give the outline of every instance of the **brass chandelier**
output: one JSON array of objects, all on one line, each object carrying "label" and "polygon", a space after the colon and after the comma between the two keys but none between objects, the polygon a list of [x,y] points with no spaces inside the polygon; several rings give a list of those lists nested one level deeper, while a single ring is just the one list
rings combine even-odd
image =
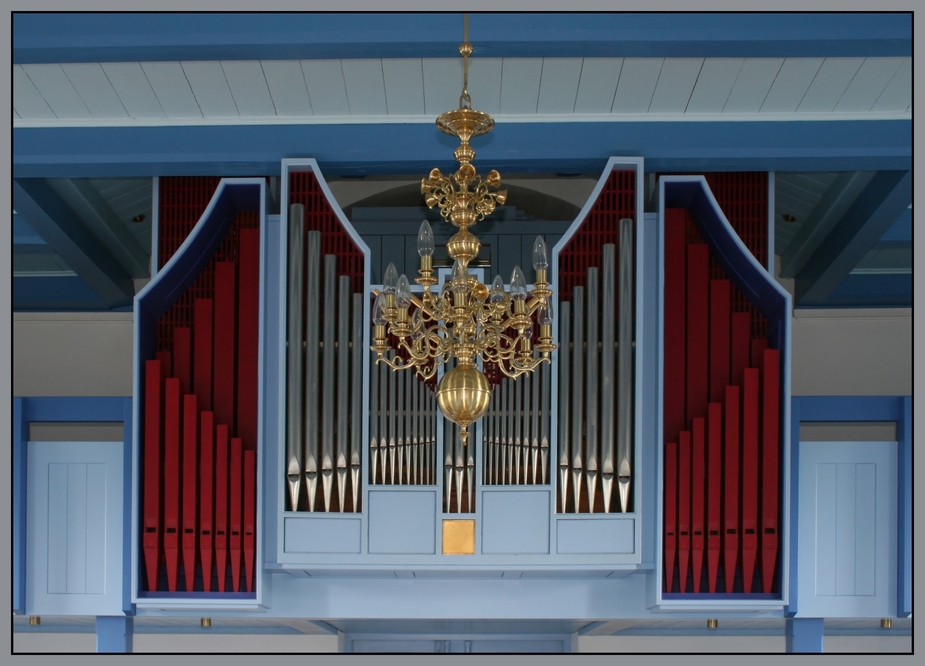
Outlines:
[{"label": "brass chandelier", "polygon": [[[551,292],[547,278],[548,264],[547,247],[539,235],[533,246],[533,265],[536,272],[534,287],[529,293],[521,267],[514,267],[508,291],[499,275],[494,278],[490,288],[468,273],[468,264],[479,255],[480,241],[468,228],[486,217],[507,200],[507,191],[498,189],[502,176],[494,169],[483,180],[471,163],[475,154],[468,141],[493,129],[494,121],[489,114],[472,109],[468,89],[468,57],[473,51],[468,39],[468,15],[464,16],[464,40],[458,49],[463,58],[463,86],[459,108],[439,115],[436,122],[438,129],[461,140],[453,154],[460,165],[455,173],[445,177],[436,167],[422,181],[421,190],[428,208],[439,206],[441,216],[460,230],[446,243],[449,255],[454,261],[451,276],[437,293],[430,290],[438,281],[433,270],[434,235],[426,219],[418,234],[419,276],[414,280],[424,288],[420,296],[411,293],[409,281],[405,275],[398,276],[393,263],[387,267],[373,309],[373,349],[378,360],[396,371],[414,369],[424,381],[434,377],[439,366],[455,359],[457,364],[443,375],[437,390],[437,404],[445,417],[460,426],[462,444],[467,442],[469,425],[482,417],[489,408],[492,388],[487,378],[477,365],[478,360],[496,365],[503,374],[514,379],[537,368],[553,352]],[[393,348],[388,336],[392,336],[397,353],[391,358],[383,354]],[[533,343],[535,322],[538,327],[537,344]]]}]

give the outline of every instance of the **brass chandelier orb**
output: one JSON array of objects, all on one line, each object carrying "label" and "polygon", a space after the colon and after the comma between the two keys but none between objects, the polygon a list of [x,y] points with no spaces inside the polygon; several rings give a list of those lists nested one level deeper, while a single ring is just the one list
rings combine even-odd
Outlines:
[{"label": "brass chandelier orb", "polygon": [[[467,272],[469,263],[479,255],[480,241],[468,228],[486,217],[507,200],[507,191],[498,189],[502,176],[494,169],[483,180],[471,163],[475,155],[468,140],[493,130],[494,120],[486,113],[472,109],[468,89],[468,57],[473,51],[468,39],[468,15],[464,17],[464,41],[458,49],[463,57],[463,87],[459,108],[439,115],[436,122],[438,129],[461,140],[453,154],[460,165],[455,173],[445,177],[436,167],[422,181],[421,190],[428,208],[438,206],[442,217],[460,229],[447,242],[448,255],[454,260],[451,276],[436,293],[430,289],[438,282],[433,270],[434,235],[429,223],[424,219],[418,235],[419,275],[415,280],[424,290],[419,296],[411,293],[409,281],[405,275],[398,276],[393,263],[388,265],[373,308],[373,349],[378,360],[396,371],[412,369],[425,381],[434,377],[439,366],[455,358],[456,366],[444,373],[437,390],[437,405],[445,417],[460,426],[460,437],[464,446],[468,438],[468,426],[482,417],[489,408],[492,388],[477,362],[495,364],[505,376],[516,378],[551,360],[553,320],[549,286],[547,246],[540,235],[533,245],[533,263],[536,273],[534,288],[528,292],[525,277],[519,266],[513,270],[508,291],[498,274],[489,288]],[[534,345],[534,325],[538,326],[538,340]],[[390,357],[383,355],[392,348],[398,353]]]}]

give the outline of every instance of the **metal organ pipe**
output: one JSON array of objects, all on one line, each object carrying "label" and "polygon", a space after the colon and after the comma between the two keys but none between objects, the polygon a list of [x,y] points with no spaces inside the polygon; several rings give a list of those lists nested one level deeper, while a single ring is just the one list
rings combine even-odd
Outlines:
[{"label": "metal organ pipe", "polygon": [[379,391],[379,367],[371,355],[370,360],[369,372],[370,400],[369,404],[370,410],[369,417],[370,451],[369,457],[371,474],[370,483],[377,484],[378,456],[379,441],[378,436],[379,414],[380,409],[379,402],[380,398]]},{"label": "metal organ pipe", "polygon": [[336,294],[335,290],[336,276],[336,257],[332,255],[324,255],[324,309],[322,375],[323,386],[322,395],[322,443],[321,466],[322,482],[325,512],[329,512],[334,473],[335,410],[334,401],[335,379],[335,318]]},{"label": "metal organ pipe", "polygon": [[351,393],[352,399],[351,422],[350,458],[352,501],[353,512],[359,512],[359,486],[361,463],[362,425],[363,421],[361,417],[362,411],[363,361],[363,333],[364,329],[363,308],[363,294],[354,294],[352,318],[353,327],[352,354],[352,370]]},{"label": "metal organ pipe", "polygon": [[600,379],[601,395],[601,431],[602,465],[601,474],[604,508],[605,513],[609,513],[613,489],[614,473],[614,348],[615,337],[614,324],[615,300],[615,248],[613,244],[603,244],[602,274],[601,369]]},{"label": "metal organ pipe", "polygon": [[625,513],[629,508],[629,493],[632,475],[632,446],[633,434],[632,411],[632,393],[633,363],[632,346],[633,314],[633,219],[623,218],[620,222],[619,306],[618,353],[618,396],[617,421],[618,425],[617,444],[618,479],[621,509]]},{"label": "metal organ pipe", "polygon": [[584,356],[583,352],[584,334],[584,288],[580,286],[575,286],[572,293],[573,320],[572,395],[573,402],[571,416],[572,434],[570,444],[570,449],[572,464],[572,485],[574,500],[574,512],[579,512],[583,475],[583,456],[582,452],[583,436],[583,422]]},{"label": "metal organ pipe", "polygon": [[306,266],[307,270],[306,289],[306,336],[304,408],[305,462],[304,470],[308,495],[308,510],[313,512],[317,494],[319,417],[318,403],[319,388],[319,371],[318,360],[319,346],[320,294],[321,234],[317,231],[309,231]]},{"label": "metal organ pipe", "polygon": [[587,339],[586,374],[586,467],[587,489],[589,504],[589,512],[593,513],[598,469],[598,450],[600,445],[598,427],[598,375],[599,371],[598,360],[598,269],[590,266],[587,270]]},{"label": "metal organ pipe", "polygon": [[560,512],[566,512],[569,471],[569,443],[570,439],[569,418],[570,386],[569,370],[570,366],[570,302],[561,302],[560,307],[559,370],[558,421],[558,446],[560,481]]},{"label": "metal organ pipe", "polygon": [[[347,476],[349,439],[348,434],[349,382],[350,284],[350,278],[346,276],[339,276],[338,283],[337,387],[336,457],[335,462],[337,476],[338,510],[344,512],[345,493]],[[327,354],[331,351],[326,349]]]},{"label": "metal organ pipe", "polygon": [[300,204],[292,204],[289,211],[288,230],[288,309],[287,332],[287,466],[286,470],[290,502],[290,510],[297,512],[301,485],[303,433],[301,415],[303,378],[302,374],[303,356],[303,324],[304,232],[304,206]]}]

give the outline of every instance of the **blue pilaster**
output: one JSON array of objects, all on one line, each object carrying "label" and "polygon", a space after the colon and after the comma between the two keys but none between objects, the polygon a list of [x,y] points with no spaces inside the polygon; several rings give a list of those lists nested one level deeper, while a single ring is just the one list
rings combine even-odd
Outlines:
[{"label": "blue pilaster", "polygon": [[897,399],[901,404],[901,414],[897,421],[897,438],[899,447],[898,464],[898,502],[897,525],[898,547],[897,588],[897,616],[908,617],[912,612],[912,578],[913,574],[912,561],[912,436],[912,399],[910,395]]},{"label": "blue pilaster", "polygon": [[26,490],[28,423],[24,418],[25,398],[13,398],[13,475],[13,598],[12,608],[14,614],[25,614],[26,554]]},{"label": "blue pilaster", "polygon": [[823,653],[824,620],[821,618],[791,618],[786,620],[786,652],[791,653]]},{"label": "blue pilaster", "polygon": [[133,618],[126,616],[97,616],[96,621],[97,653],[131,653],[133,649]]}]

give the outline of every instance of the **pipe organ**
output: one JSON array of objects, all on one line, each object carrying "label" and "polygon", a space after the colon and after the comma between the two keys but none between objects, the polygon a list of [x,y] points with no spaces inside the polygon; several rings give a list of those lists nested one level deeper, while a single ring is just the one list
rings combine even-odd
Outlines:
[{"label": "pipe organ", "polygon": [[[514,381],[487,363],[483,369],[492,389],[489,408],[466,442],[436,407],[435,390],[441,374],[427,380],[377,363],[370,346],[375,262],[384,266],[399,245],[358,233],[334,201],[314,161],[284,160],[279,215],[268,215],[264,180],[161,179],[159,274],[139,297],[137,320],[141,385],[138,603],[161,607],[171,604],[260,606],[261,577],[270,572],[386,571],[398,566],[437,575],[444,571],[576,571],[658,577],[649,604],[667,609],[710,604],[723,593],[747,600],[752,608],[779,608],[786,598],[786,514],[782,504],[786,488],[789,302],[755,260],[768,247],[751,209],[742,212],[734,179],[710,176],[715,194],[701,177],[661,176],[657,215],[643,213],[641,158],[612,159],[578,219],[561,224],[561,236],[548,234],[554,313],[552,362]],[[507,247],[503,228],[493,242],[515,253],[528,250],[518,235]],[[437,223],[433,231],[438,244],[450,234]]]}]

